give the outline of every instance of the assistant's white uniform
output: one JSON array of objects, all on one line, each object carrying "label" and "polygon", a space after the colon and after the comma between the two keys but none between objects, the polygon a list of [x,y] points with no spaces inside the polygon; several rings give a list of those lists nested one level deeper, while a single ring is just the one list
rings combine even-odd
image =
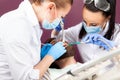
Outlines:
[{"label": "assistant's white uniform", "polygon": [[[81,56],[82,56],[84,62],[89,61],[89,60],[94,59],[100,57],[106,53],[106,51],[101,48],[99,48],[99,46],[92,44],[81,44],[77,45],[77,47]],[[65,33],[65,40],[68,42],[76,42],[81,41],[79,38],[79,32],[80,32],[82,27],[82,23],[80,23],[77,25],[69,28],[64,31]],[[115,27],[115,31],[113,35],[113,40],[111,41],[113,41],[118,45],[120,45],[120,24],[116,24]],[[106,27],[100,34],[103,35],[105,35],[106,31],[107,31],[109,26],[108,27],[109,23],[108,21]],[[57,37],[58,39],[62,39],[62,33],[61,31]]]},{"label": "assistant's white uniform", "polygon": [[40,39],[42,34],[42,30],[40,28],[39,23],[32,7],[29,1],[30,0],[25,0],[20,4],[19,8],[15,10],[5,14],[0,18],[0,80],[38,80],[39,78],[39,74],[40,74],[39,70],[35,69],[33,69],[33,66],[37,64],[40,60],[40,43],[41,45]]}]

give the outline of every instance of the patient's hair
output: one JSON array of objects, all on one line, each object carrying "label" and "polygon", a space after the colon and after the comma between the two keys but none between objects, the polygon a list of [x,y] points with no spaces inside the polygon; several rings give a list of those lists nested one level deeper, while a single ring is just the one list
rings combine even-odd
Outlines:
[{"label": "patient's hair", "polygon": [[[75,55],[75,51],[72,46],[67,46],[66,49],[67,50],[65,54],[64,54],[59,58],[57,60],[63,59],[67,57],[70,57]],[[57,42],[55,38],[51,38],[47,39],[45,43],[49,43],[53,44],[53,45]]]},{"label": "patient's hair", "polygon": [[[59,57],[56,61],[70,57],[74,57],[75,53],[75,50],[73,46],[67,46],[66,49],[67,50],[65,54],[63,54],[60,58]],[[54,44],[59,41],[55,41],[57,40],[54,38],[50,38],[46,40],[45,43],[50,43],[54,45]],[[57,66],[57,64],[55,62],[49,67],[54,68],[59,68],[59,66]]]}]

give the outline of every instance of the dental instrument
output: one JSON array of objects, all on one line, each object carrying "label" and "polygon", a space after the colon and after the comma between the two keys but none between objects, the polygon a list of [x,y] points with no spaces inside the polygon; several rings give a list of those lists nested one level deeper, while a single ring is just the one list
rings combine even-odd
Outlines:
[{"label": "dental instrument", "polygon": [[78,42],[80,41],[74,42],[72,42],[68,43],[68,46],[71,46],[80,44],[84,44],[89,43],[89,40],[85,41],[84,42],[82,41]]},{"label": "dental instrument", "polygon": [[80,44],[84,44],[86,42],[72,42],[67,44],[69,45],[67,46],[71,46]]}]

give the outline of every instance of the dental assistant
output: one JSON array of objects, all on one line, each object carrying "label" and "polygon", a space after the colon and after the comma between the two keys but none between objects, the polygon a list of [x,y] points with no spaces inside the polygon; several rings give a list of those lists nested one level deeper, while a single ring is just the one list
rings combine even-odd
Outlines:
[{"label": "dental assistant", "polygon": [[[112,48],[116,46],[120,45],[120,24],[115,23],[115,14],[116,0],[84,0],[84,4],[82,12],[83,22],[80,23],[75,26],[73,26],[69,28],[64,31],[65,33],[65,38],[68,43],[73,42],[78,42],[83,41],[81,42],[86,42],[86,44],[78,44],[77,47],[81,56],[82,56],[84,62],[86,62],[96,58],[100,57],[105,54],[108,54],[105,52],[107,52]],[[58,32],[60,31],[60,28],[54,28],[56,29],[52,31],[52,37],[55,37],[59,39],[62,39],[62,32]]]},{"label": "dental assistant", "polygon": [[17,9],[9,12],[0,17],[0,23],[0,80],[44,80],[43,77],[47,71],[47,70],[52,63],[58,58],[63,55],[66,51],[65,47],[63,46],[63,42],[59,42],[52,46],[47,55],[41,60],[40,54],[41,50],[41,42],[40,40],[43,32],[39,23],[41,24],[43,28],[48,29],[53,29],[57,26],[58,26],[61,20],[61,17],[65,17],[67,15],[71,8],[73,1],[74,0],[23,0]]}]

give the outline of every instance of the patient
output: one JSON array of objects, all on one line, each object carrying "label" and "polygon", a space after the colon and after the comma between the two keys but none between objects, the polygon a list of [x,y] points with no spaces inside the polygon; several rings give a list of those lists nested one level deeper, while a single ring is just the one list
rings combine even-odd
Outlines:
[{"label": "patient", "polygon": [[[75,57],[74,59],[75,51],[75,50],[73,46],[68,46],[68,44],[66,48],[67,52],[59,58],[51,65],[49,70],[50,72],[51,79],[53,80],[63,73],[71,69],[77,65],[80,65],[80,63],[76,62]],[[57,41],[55,38],[50,38],[44,43],[49,43],[54,45]],[[66,43],[67,45],[67,42]]]}]

